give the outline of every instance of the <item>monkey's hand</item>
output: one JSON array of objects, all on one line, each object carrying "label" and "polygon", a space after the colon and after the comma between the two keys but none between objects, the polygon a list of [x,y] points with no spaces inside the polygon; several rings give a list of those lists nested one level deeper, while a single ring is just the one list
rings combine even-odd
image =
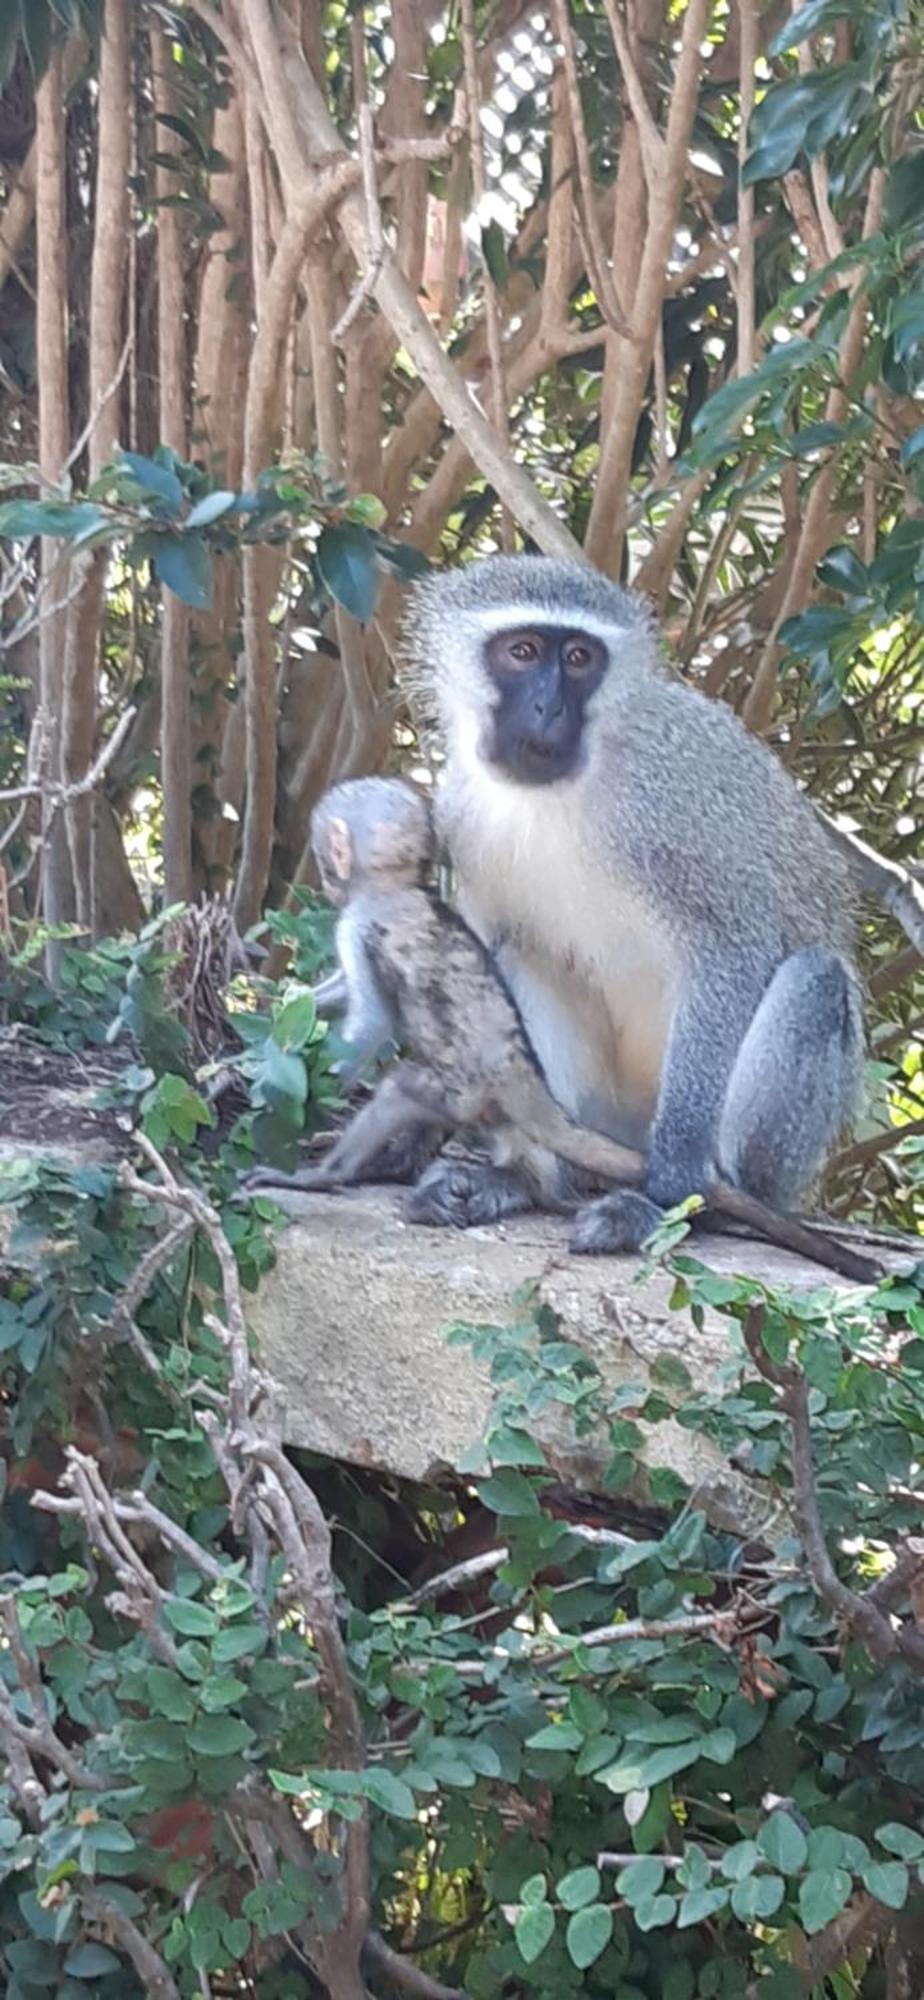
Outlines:
[{"label": "monkey's hand", "polygon": [[634,1190],[621,1190],[606,1196],[584,1207],[577,1216],[569,1242],[571,1253],[579,1255],[619,1254],[638,1251],[662,1220],[663,1209],[646,1195]]},{"label": "monkey's hand", "polygon": [[462,1228],[493,1223],[507,1216],[529,1211],[535,1205],[528,1187],[515,1172],[486,1163],[447,1158],[437,1161],[426,1171],[408,1199],[406,1210],[408,1220],[428,1226]]},{"label": "monkey's hand", "polygon": [[270,1166],[262,1166],[254,1169],[242,1179],[239,1191],[244,1194],[256,1193],[267,1189],[278,1188],[300,1191],[324,1190],[335,1193],[342,1184],[336,1180],[321,1166],[314,1169],[305,1168],[289,1174]]}]

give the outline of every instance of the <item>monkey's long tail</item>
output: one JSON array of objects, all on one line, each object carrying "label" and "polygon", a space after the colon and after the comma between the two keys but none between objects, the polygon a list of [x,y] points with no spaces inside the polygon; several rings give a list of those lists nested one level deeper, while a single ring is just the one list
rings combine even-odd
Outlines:
[{"label": "monkey's long tail", "polygon": [[[884,1267],[818,1228],[808,1226],[795,1218],[781,1215],[760,1200],[723,1181],[715,1181],[703,1198],[709,1211],[742,1225],[748,1232],[860,1284],[875,1284],[884,1276]],[[532,1089],[516,1107],[510,1107],[511,1115],[526,1137],[538,1145],[548,1147],[571,1164],[624,1185],[637,1186],[644,1176],[643,1155],[571,1120],[543,1089],[541,1106]]]}]

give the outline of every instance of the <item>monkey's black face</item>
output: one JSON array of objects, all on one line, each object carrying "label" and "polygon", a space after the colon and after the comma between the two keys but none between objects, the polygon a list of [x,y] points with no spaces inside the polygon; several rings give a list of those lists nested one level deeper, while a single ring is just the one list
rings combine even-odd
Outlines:
[{"label": "monkey's black face", "polygon": [[482,748],[486,761],[520,782],[533,785],[549,784],[573,773],[581,763],[586,704],[602,680],[608,664],[607,648],[599,638],[569,627],[525,627],[497,633],[486,642],[484,663],[496,695]]}]

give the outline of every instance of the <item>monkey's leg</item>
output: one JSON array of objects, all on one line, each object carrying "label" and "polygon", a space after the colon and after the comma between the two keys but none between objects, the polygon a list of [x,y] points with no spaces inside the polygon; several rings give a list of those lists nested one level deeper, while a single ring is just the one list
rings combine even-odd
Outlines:
[{"label": "monkey's leg", "polygon": [[659,1101],[651,1133],[641,1188],[617,1190],[586,1207],[577,1218],[569,1246],[575,1254],[602,1254],[637,1251],[660,1222],[663,1211],[696,1192],[705,1194],[715,1175],[716,1134],[729,1077],[759,996],[761,983],[755,973],[749,982],[741,968],[717,960],[701,965],[678,1003],[666,1050]]},{"label": "monkey's leg", "polygon": [[859,984],[848,965],[838,955],[818,947],[797,951],[779,967],[755,1013],[734,1064],[720,1119],[717,1149],[719,1172],[736,1185],[780,1209],[795,1208],[819,1175],[840,1134],[855,1120],[862,1091],[864,1036]]},{"label": "monkey's leg", "polygon": [[369,1179],[368,1168],[386,1147],[425,1129],[432,1130],[437,1115],[444,1106],[443,1096],[429,1097],[423,1077],[415,1065],[400,1065],[382,1079],[372,1099],[355,1114],[318,1167],[299,1170],[290,1176],[272,1168],[259,1168],[247,1177],[245,1186],[252,1189],[278,1186],[310,1191]]}]

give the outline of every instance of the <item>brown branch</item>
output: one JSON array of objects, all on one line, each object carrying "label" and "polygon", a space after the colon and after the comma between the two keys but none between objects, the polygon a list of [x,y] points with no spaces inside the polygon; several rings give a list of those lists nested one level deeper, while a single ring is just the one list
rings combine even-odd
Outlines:
[{"label": "brown branch", "polygon": [[644,172],[650,194],[656,200],[666,168],[666,144],[652,113],[634,58],[629,38],[614,0],[604,0],[604,6],[615,50],[622,75],[629,107],[638,135]]},{"label": "brown branch", "polygon": [[754,229],[754,189],[744,183],[743,170],[748,154],[748,133],[755,95],[755,70],[759,47],[757,0],[738,0],[740,31],[740,88],[738,157],[739,161],[737,206],[738,248],[736,280],[737,330],[737,372],[740,378],[747,375],[754,366],[757,352],[755,284]]},{"label": "brown branch", "polygon": [[[527,472],[499,445],[492,426],[473,402],[461,375],[445,353],[420,304],[391,256],[387,254],[374,293],[396,339],[406,350],[413,366],[481,471],[524,529],[546,553],[582,560],[582,553],[574,538],[539,494]],[[321,92],[310,71],[289,23],[264,0],[248,0],[247,22],[266,96],[271,134],[284,181],[293,199],[316,174],[317,161],[339,146],[338,135]],[[357,262],[364,266],[370,255],[363,199],[355,190],[346,196],[337,214]]]},{"label": "brown branch", "polygon": [[144,1993],[154,2000],[181,2000],[180,1991],[161,1956],[128,1915],[115,1903],[97,1888],[82,1886],[80,1892],[80,1902],[87,1917],[99,1931],[102,1937],[116,1945],[130,1960],[143,1986]]},{"label": "brown branch", "polygon": [[687,169],[687,155],[699,93],[700,49],[708,18],[708,0],[690,0],[685,13],[657,184],[650,190],[648,220],[631,317],[634,340],[626,345],[614,382],[609,419],[602,442],[595,490],[585,545],[588,557],[610,576],[619,574],[624,544],[633,442],[653,356],[657,327],[662,311],[667,271]]},{"label": "brown branch", "polygon": [[[387,247],[377,186],[375,159],[375,140],[372,109],[367,100],[358,106],[357,117],[359,151],[369,250],[368,263],[344,310],[331,330],[330,339],[339,346],[357,318],[365,302],[373,293],[384,262]],[[365,22],[361,9],[354,18],[354,48],[357,36],[361,47],[365,36]]]},{"label": "brown branch", "polygon": [[564,75],[571,123],[570,137],[576,164],[580,201],[580,217],[589,278],[602,314],[613,331],[631,339],[631,328],[616,289],[612,272],[608,265],[597,212],[597,199],[580,90],[574,34],[567,0],[552,0],[552,15],[555,31],[563,52]]},{"label": "brown branch", "polygon": [[5,1732],[16,1741],[31,1758],[38,1757],[62,1773],[75,1789],[98,1792],[110,1789],[112,1781],[87,1768],[60,1739],[52,1724],[39,1668],[28,1652],[21,1630],[14,1597],[8,1593],[0,1599],[0,1625],[16,1667],[20,1686],[31,1702],[33,1717],[32,1725],[24,1723],[16,1713],[6,1687],[0,1686],[0,1721]]},{"label": "brown branch", "polygon": [[840,827],[826,813],[822,815],[831,837],[852,864],[862,891],[874,897],[898,923],[909,939],[918,957],[924,957],[924,883],[899,863],[877,852],[858,836]]},{"label": "brown branch", "polygon": [[[64,86],[62,45],[53,42],[45,72],[35,94],[36,118],[36,219],[37,275],[36,348],[39,415],[39,462],[43,479],[52,485],[61,479],[69,448],[68,296]],[[47,778],[54,784],[61,779],[61,729],[67,616],[59,597],[39,626],[41,703],[47,719]],[[58,926],[69,914],[70,871],[65,828],[55,817],[50,796],[42,799],[42,913],[48,926]],[[41,538],[41,567],[43,582],[57,569],[67,595],[67,567],[53,538]],[[46,969],[53,984],[60,971],[60,946],[50,940],[46,953]]]},{"label": "brown branch", "polygon": [[905,1125],[890,1126],[888,1130],[879,1132],[844,1149],[836,1155],[832,1164],[832,1171],[839,1172],[867,1164],[898,1146],[903,1140],[924,1134],[924,1117],[908,1121]]},{"label": "brown branch", "polygon": [[637,1618],[575,1634],[571,1644],[546,1651],[539,1648],[529,1650],[543,1668],[573,1660],[576,1649],[593,1649],[643,1640],[670,1641],[709,1635],[725,1643],[734,1632],[737,1615],[733,1606],[727,1605],[721,1610],[704,1613],[693,1613],[669,1619],[651,1619]]},{"label": "brown branch", "polygon": [[[483,233],[486,223],[487,183],[477,59],[474,0],[462,0],[461,16],[469,132],[469,151],[475,211],[481,235],[482,286],[490,380],[490,412],[499,441],[508,453],[510,444],[502,337],[502,325],[497,289],[483,249]],[[503,508],[501,518],[501,543],[508,552],[513,550],[513,524],[508,510]]]},{"label": "brown branch", "polygon": [[[176,171],[168,162],[180,160],[184,144],[179,135],[161,122],[175,114],[172,43],[162,26],[153,21],[150,30],[151,65],[155,110],[158,120],[158,149],[164,160],[155,170],[158,216],[156,236],[159,421],[160,439],[184,460],[187,455],[186,395],[187,372],[183,229],[180,211],[169,204],[177,185]],[[161,706],[160,766],[163,801],[163,847],[164,900],[167,905],[189,901],[192,890],[192,818],[191,715],[188,606],[165,585],[161,593],[160,671]]]},{"label": "brown branch", "polygon": [[448,1987],[389,1946],[378,1931],[368,1931],[364,1947],[365,1954],[379,1970],[402,1992],[411,1996],[413,2000],[467,2000],[462,1989]]},{"label": "brown branch", "polygon": [[750,1308],[743,1324],[745,1344],[759,1374],[778,1391],[778,1407],[790,1424],[793,1509],[813,1587],[846,1631],[859,1638],[873,1657],[885,1662],[899,1655],[919,1673],[924,1673],[924,1633],[911,1624],[894,1626],[870,1590],[861,1595],[842,1582],[836,1571],[829,1552],[820,1515],[813,1457],[809,1383],[800,1369],[791,1363],[780,1365],[766,1352],[762,1337],[767,1308],[761,1302]]},{"label": "brown branch", "polygon": [[[753,681],[741,713],[748,727],[761,734],[769,723],[776,689],[780,655],[778,635],[783,624],[803,608],[813,583],[818,563],[829,541],[831,512],[839,462],[835,452],[829,452],[813,483],[806,507],[799,541],[789,569],[786,589],[760,657]],[[848,406],[848,390],[862,359],[866,335],[867,309],[862,272],[853,280],[852,301],[838,356],[839,381],[826,399],[825,418],[827,422],[842,423]],[[880,226],[886,181],[885,171],[877,166],[871,174],[861,237],[865,242]]]}]

